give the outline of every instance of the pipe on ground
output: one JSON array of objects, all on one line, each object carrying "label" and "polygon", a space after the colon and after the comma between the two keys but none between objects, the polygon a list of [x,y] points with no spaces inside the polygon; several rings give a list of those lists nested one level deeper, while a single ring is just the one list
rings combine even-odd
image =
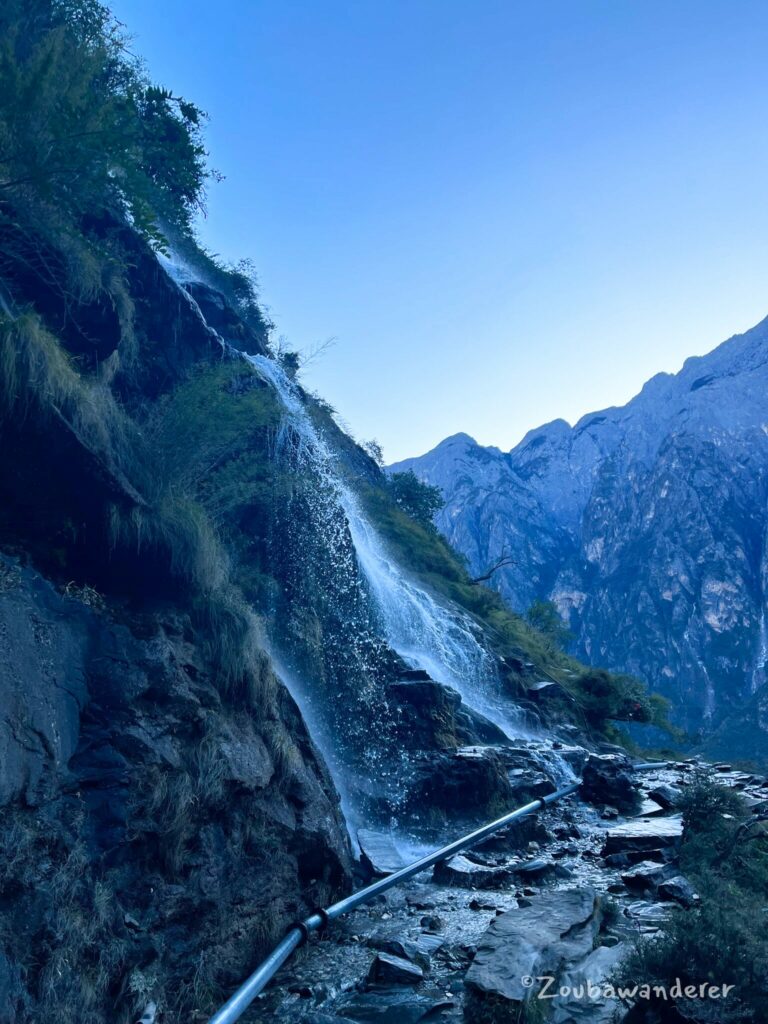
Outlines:
[{"label": "pipe on ground", "polygon": [[582,783],[578,781],[525,805],[485,825],[465,836],[322,910],[318,909],[302,921],[294,925],[279,944],[220,1009],[210,1019],[208,1024],[234,1024],[297,948],[307,939],[310,933],[320,931],[335,919],[451,856],[474,846],[489,836],[515,821],[538,812],[558,800],[575,792]]}]

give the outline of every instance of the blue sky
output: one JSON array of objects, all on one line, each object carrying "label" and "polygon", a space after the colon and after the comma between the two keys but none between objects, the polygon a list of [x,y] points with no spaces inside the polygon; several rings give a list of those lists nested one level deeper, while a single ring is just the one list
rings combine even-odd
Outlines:
[{"label": "blue sky", "polygon": [[305,370],[305,383],[331,401],[358,439],[378,438],[389,461],[425,451],[448,434],[464,430],[483,442],[509,449],[530,428],[559,416],[572,421],[589,411],[628,400],[656,371],[671,370],[768,315],[768,3],[739,0],[553,0],[526,2],[487,0],[183,0],[120,0],[112,5],[157,79],[208,110],[211,161],[227,178],[212,188],[202,238],[226,258],[252,257],[259,269],[262,297],[289,346],[306,350],[332,336],[336,343]]}]

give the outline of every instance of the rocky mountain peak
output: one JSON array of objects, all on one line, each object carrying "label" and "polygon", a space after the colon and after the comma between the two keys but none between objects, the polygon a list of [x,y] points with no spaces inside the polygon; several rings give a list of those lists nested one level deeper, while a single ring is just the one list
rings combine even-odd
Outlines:
[{"label": "rocky mountain peak", "polygon": [[504,551],[514,550],[517,561],[496,573],[493,584],[520,613],[535,599],[553,600],[576,636],[575,653],[595,663],[635,673],[673,700],[680,723],[693,730],[714,728],[751,698],[760,670],[768,562],[766,553],[768,469],[768,319],[745,333],[731,338],[706,355],[688,358],[678,374],[657,373],[628,404],[584,415],[573,427],[561,419],[531,430],[506,456],[492,448],[440,445],[425,456],[400,463],[443,490],[447,502],[437,521],[441,530],[479,572]]}]

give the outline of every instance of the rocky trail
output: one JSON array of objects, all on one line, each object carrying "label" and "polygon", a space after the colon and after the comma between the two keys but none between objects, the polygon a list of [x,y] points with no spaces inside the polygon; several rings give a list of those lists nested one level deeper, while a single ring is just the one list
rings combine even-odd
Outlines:
[{"label": "rocky trail", "polygon": [[[676,807],[681,791],[704,766],[699,761],[669,762],[629,777],[626,759],[618,754],[588,755],[572,746],[563,750],[583,771],[585,781],[581,793],[511,827],[350,914],[302,948],[243,1019],[262,1024],[273,1021],[307,1024],[396,1024],[518,1021],[522,1004],[544,988],[543,976],[555,978],[548,995],[566,986],[577,994],[552,998],[547,1007],[553,1024],[583,1021],[595,1023],[623,1020],[630,1008],[615,998],[589,998],[578,990],[588,981],[598,986],[608,978],[635,937],[659,932],[668,916],[699,899],[677,864],[683,824]],[[407,850],[383,833],[361,831],[361,881],[396,869]],[[754,810],[768,802],[768,780],[720,764],[706,767],[720,783],[740,790]]]}]

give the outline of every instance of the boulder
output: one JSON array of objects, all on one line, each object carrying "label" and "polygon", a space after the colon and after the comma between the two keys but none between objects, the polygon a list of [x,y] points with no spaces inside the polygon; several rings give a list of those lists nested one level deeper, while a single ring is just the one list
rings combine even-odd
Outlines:
[{"label": "boulder", "polygon": [[643,900],[638,900],[628,905],[623,913],[633,922],[641,934],[654,934],[663,928],[670,915],[670,906],[659,903]]},{"label": "boulder", "polygon": [[517,876],[524,880],[538,879],[559,870],[560,866],[556,864],[553,860],[547,857],[540,857],[514,865],[512,869]]},{"label": "boulder", "polygon": [[677,787],[665,784],[663,784],[648,792],[649,798],[653,800],[665,810],[673,810],[678,807],[682,796],[682,791]]},{"label": "boulder", "polygon": [[666,849],[679,847],[682,836],[682,819],[678,816],[665,818],[638,819],[627,822],[610,829],[607,833],[605,842],[602,852],[603,856],[619,853],[626,853]]},{"label": "boulder", "polygon": [[624,754],[610,753],[598,755],[590,755],[583,768],[580,795],[585,801],[601,807],[607,805],[617,808],[620,812],[631,813],[639,807],[640,801],[637,782],[631,761]]},{"label": "boulder", "polygon": [[368,974],[368,982],[374,984],[393,985],[391,984],[416,985],[424,979],[424,972],[418,965],[404,958],[380,951],[374,959]]},{"label": "boulder", "polygon": [[667,809],[655,800],[650,798],[645,798],[641,800],[636,817],[650,817],[659,815],[664,813]]},{"label": "boulder", "polygon": [[[579,998],[566,997],[553,1000],[550,1024],[577,1024],[582,1021],[586,1024],[614,1024],[622,1018],[626,1011],[616,999],[585,995]],[[587,985],[599,986],[607,980],[627,951],[627,944],[620,943],[610,947],[600,945],[560,978],[560,986],[587,992]]]},{"label": "boulder", "polygon": [[654,891],[660,882],[672,877],[675,873],[675,868],[668,864],[651,861],[643,861],[621,875],[622,880],[629,889]]},{"label": "boulder", "polygon": [[453,822],[456,818],[487,819],[514,806],[511,786],[501,758],[494,748],[471,746],[453,752],[425,753],[411,758],[411,776],[409,780],[409,805],[422,811],[427,807],[431,814],[449,816]]},{"label": "boulder", "polygon": [[390,701],[396,709],[396,735],[406,749],[417,751],[452,750],[471,744],[503,745],[509,742],[505,733],[495,724],[464,704],[460,695],[455,689],[431,679],[424,673],[418,673],[418,677],[402,679],[387,686]]},{"label": "boulder", "polygon": [[429,943],[392,936],[381,932],[375,932],[368,940],[367,945],[371,948],[396,958],[409,961],[415,964],[425,972],[429,971],[433,949]]},{"label": "boulder", "polygon": [[581,887],[549,893],[532,898],[529,905],[497,916],[479,942],[475,958],[466,975],[467,1001],[465,1012],[466,1024],[477,1024],[489,1020],[496,1022],[517,1021],[533,990],[525,985],[522,978],[549,975],[557,977],[564,971],[572,967],[591,952],[599,925],[599,901],[593,889]]},{"label": "boulder", "polygon": [[662,899],[673,901],[686,908],[693,906],[700,898],[690,882],[682,875],[675,876],[661,881],[657,888],[658,896]]},{"label": "boulder", "polygon": [[512,789],[514,802],[522,804],[533,801],[554,792],[556,788],[552,782],[543,772],[522,768],[514,768],[509,773],[509,781]]}]

